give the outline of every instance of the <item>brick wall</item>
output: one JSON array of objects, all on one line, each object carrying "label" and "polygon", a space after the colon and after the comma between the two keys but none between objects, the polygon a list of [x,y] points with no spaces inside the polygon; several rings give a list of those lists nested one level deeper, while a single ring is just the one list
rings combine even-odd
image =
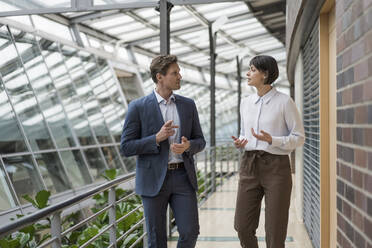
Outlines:
[{"label": "brick wall", "polygon": [[337,0],[336,5],[337,55],[337,227],[337,239],[338,247],[372,248],[372,0]]}]

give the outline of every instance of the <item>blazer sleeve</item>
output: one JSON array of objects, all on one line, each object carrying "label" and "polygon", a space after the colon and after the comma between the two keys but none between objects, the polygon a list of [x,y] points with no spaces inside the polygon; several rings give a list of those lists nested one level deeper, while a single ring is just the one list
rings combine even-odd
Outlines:
[{"label": "blazer sleeve", "polygon": [[141,121],[139,112],[138,107],[138,101],[134,101],[130,103],[125,121],[121,138],[121,142],[120,149],[123,155],[129,157],[129,156],[147,154],[158,154],[160,151],[156,143],[156,134],[145,137],[141,137]]},{"label": "blazer sleeve", "polygon": [[205,148],[206,142],[203,135],[199,120],[197,109],[194,101],[192,101],[193,116],[192,117],[192,128],[190,140],[190,147],[188,151],[188,153],[192,155],[201,151]]}]

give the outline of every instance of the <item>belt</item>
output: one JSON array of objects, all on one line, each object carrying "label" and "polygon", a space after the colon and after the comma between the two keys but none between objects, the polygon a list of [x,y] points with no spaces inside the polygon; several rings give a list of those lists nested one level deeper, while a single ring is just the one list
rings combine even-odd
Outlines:
[{"label": "belt", "polygon": [[169,163],[168,166],[168,170],[174,170],[184,168],[184,162],[180,162],[178,163]]},{"label": "belt", "polygon": [[261,150],[252,150],[250,151],[245,151],[246,155],[251,157],[250,165],[252,165],[249,168],[249,172],[251,175],[255,175],[256,173],[256,168],[257,166],[255,162],[253,161],[257,158],[258,159],[260,159],[261,157],[262,161],[265,165],[267,161],[264,159],[262,157],[266,155],[273,155],[265,151]]}]

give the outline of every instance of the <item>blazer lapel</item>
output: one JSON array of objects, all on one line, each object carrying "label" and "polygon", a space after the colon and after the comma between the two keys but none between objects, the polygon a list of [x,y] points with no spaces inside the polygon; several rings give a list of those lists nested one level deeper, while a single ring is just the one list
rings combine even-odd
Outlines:
[{"label": "blazer lapel", "polygon": [[181,133],[180,134],[180,139],[183,135],[184,137],[184,128],[185,128],[183,124],[186,123],[185,120],[185,110],[184,105],[180,97],[177,97],[177,95],[175,95],[176,99],[176,101],[175,101],[178,114],[180,122],[180,129]]},{"label": "blazer lapel", "polygon": [[163,115],[162,117],[161,111],[154,92],[152,92],[151,97],[151,103],[149,107],[150,109],[150,113],[153,113],[154,115],[154,120],[157,126],[158,130],[160,130],[160,129],[164,124]]}]

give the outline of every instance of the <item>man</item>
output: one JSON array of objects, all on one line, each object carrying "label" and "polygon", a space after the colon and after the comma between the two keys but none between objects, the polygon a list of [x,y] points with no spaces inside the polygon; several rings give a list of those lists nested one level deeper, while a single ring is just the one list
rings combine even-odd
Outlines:
[{"label": "man", "polygon": [[198,212],[196,195],[197,185],[193,155],[205,148],[205,142],[199,121],[197,110],[193,100],[174,94],[173,90],[179,90],[181,77],[176,55],[163,55],[153,59],[150,68],[152,78],[156,85],[156,89],[151,94],[130,103],[121,138],[121,151],[126,156],[138,155],[136,171],[136,193],[141,195],[144,207],[148,236],[149,248],[167,248],[166,225],[166,211],[169,202],[174,214],[179,233],[178,248],[194,248],[199,231]]}]

